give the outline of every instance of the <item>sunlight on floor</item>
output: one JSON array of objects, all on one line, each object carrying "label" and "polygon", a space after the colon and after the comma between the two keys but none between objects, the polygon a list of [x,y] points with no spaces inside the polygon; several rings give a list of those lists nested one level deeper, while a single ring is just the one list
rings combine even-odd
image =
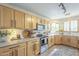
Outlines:
[{"label": "sunlight on floor", "polygon": [[56,45],[52,47],[42,54],[40,55],[43,56],[79,56],[79,49],[74,48],[72,47],[61,45]]}]

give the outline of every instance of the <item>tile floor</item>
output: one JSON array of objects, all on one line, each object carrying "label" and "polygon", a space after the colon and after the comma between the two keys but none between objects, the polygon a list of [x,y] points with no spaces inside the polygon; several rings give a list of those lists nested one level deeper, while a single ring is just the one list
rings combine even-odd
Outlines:
[{"label": "tile floor", "polygon": [[52,47],[45,52],[40,55],[42,56],[79,56],[79,49],[74,48],[72,47],[61,45],[56,45]]},{"label": "tile floor", "polygon": [[41,46],[41,53],[43,53],[48,49],[48,45],[45,45]]}]

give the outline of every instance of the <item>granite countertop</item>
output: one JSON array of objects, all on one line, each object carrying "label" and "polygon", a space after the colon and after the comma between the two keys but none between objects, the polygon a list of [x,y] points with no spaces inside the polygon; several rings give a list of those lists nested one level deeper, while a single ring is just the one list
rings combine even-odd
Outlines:
[{"label": "granite countertop", "polygon": [[1,42],[0,44],[0,48],[9,46],[19,44],[26,42],[33,41],[35,41],[33,40],[37,38],[25,38],[27,39],[23,39],[10,41]]}]

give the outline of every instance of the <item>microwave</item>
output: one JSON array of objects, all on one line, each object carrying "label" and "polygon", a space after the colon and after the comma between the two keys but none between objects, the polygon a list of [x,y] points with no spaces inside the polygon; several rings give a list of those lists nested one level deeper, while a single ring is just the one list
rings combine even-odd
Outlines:
[{"label": "microwave", "polygon": [[47,29],[47,26],[43,24],[37,24],[37,29],[38,31],[42,31]]}]

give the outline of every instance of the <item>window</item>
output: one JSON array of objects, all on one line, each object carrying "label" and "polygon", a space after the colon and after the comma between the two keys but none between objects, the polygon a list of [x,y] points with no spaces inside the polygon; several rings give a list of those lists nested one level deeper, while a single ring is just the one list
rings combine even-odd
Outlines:
[{"label": "window", "polygon": [[64,23],[64,31],[69,31],[69,21],[65,22]]},{"label": "window", "polygon": [[70,31],[77,31],[77,21],[75,20],[76,21],[71,21],[69,24],[69,21],[65,22],[64,23],[64,31],[69,31],[70,28]]},{"label": "window", "polygon": [[52,32],[60,31],[59,30],[59,24],[55,23],[53,23],[52,26],[51,30],[52,28]]},{"label": "window", "polygon": [[71,26],[70,24],[71,30],[72,31],[77,31],[77,21],[75,20],[76,21],[71,21]]}]

